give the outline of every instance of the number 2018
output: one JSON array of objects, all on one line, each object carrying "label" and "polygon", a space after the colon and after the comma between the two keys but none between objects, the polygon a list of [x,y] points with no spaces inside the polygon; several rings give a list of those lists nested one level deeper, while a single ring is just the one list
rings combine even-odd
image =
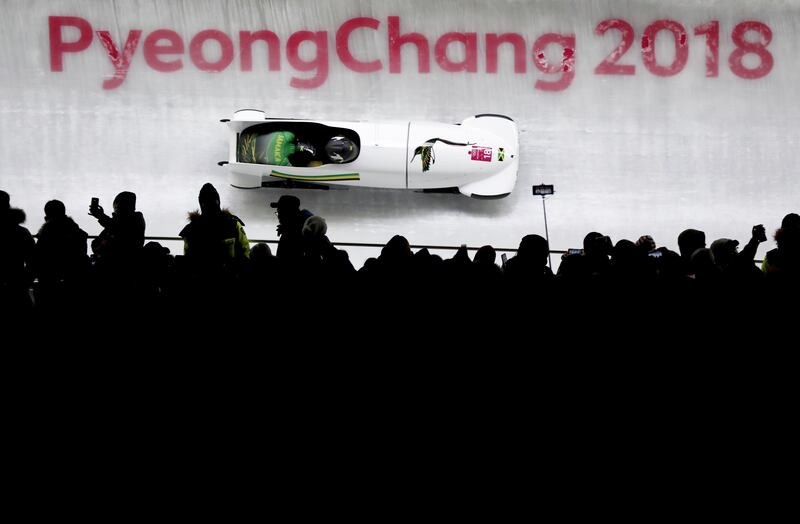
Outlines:
[{"label": "number 2018", "polygon": [[[654,75],[665,77],[676,75],[684,69],[688,58],[688,38],[686,29],[680,23],[670,20],[657,20],[646,27],[642,35],[642,60],[644,67]],[[766,76],[772,69],[774,62],[773,55],[766,49],[772,39],[772,31],[766,24],[756,21],[745,21],[735,25],[731,36],[736,49],[731,52],[728,62],[732,74],[745,79],[757,79]],[[601,36],[611,29],[621,32],[621,42],[595,69],[595,75],[635,75],[635,65],[618,63],[634,44],[634,30],[630,23],[621,19],[610,19],[600,22],[595,29],[595,34]],[[706,44],[706,77],[719,77],[719,54],[720,32],[719,22],[714,20],[695,27],[694,36],[704,36]],[[675,47],[675,55],[672,63],[664,65],[657,62],[655,40],[660,31],[667,31],[672,34]],[[755,54],[759,59],[757,67],[746,67],[743,61],[744,55]],[[758,41],[747,40],[745,36],[750,30],[759,33]]]}]

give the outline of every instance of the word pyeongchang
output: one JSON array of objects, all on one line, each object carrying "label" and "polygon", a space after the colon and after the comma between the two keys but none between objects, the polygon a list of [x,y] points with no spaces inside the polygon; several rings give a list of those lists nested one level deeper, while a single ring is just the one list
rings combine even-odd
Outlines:
[{"label": "word pyeongchang", "polygon": [[[49,16],[50,71],[62,72],[69,54],[84,52],[91,47],[95,35],[107,55],[114,73],[102,82],[103,89],[116,89],[125,82],[133,60],[140,48],[147,66],[154,71],[168,73],[185,69],[186,38],[172,29],[157,29],[145,34],[141,29],[130,29],[124,42],[116,42],[107,29],[95,30],[85,18],[70,16]],[[386,69],[393,74],[402,73],[401,49],[405,46],[416,48],[418,73],[429,73],[431,69],[431,46],[437,67],[446,72],[478,72],[478,34],[470,32],[448,32],[436,38],[432,46],[428,36],[415,32],[401,33],[400,16],[389,16],[387,22],[388,67],[380,58],[381,50],[359,50],[357,58],[350,46],[350,35],[357,30],[379,31],[381,21],[365,17],[352,18],[341,24],[335,31],[335,51],[339,61],[348,69],[357,73],[372,73]],[[246,72],[254,70],[254,56],[270,71],[281,71],[281,38],[271,30],[239,31],[237,36],[238,58],[233,37],[219,29],[205,29],[188,38],[188,58],[195,69],[208,72],[222,72],[233,66],[235,59],[240,71]],[[292,70],[310,75],[290,78],[291,87],[303,89],[317,88],[326,82],[329,74],[329,32],[302,30],[291,34],[285,42],[285,57]],[[542,73],[559,75],[554,81],[538,79],[534,88],[553,91],[566,88],[574,75],[574,36],[548,33],[536,38],[531,51],[533,65]],[[506,46],[513,50],[514,73],[526,73],[528,52],[525,38],[519,33],[485,33],[485,72],[497,74],[499,47]],[[545,57],[545,49],[552,44],[561,46],[563,57],[560,63],[552,64]],[[447,52],[456,46],[461,46],[463,58],[452,60]],[[306,50],[313,46],[312,56],[301,56],[300,48],[303,43]],[[207,47],[217,47],[213,58],[208,58]]]},{"label": "word pyeongchang", "polygon": [[[755,80],[766,76],[773,70],[774,58],[768,47],[774,36],[768,24],[755,20],[745,20],[725,29],[715,19],[692,28],[670,19],[654,20],[639,31],[625,19],[607,19],[599,22],[594,29],[594,37],[601,44],[606,32],[618,38],[618,43],[601,62],[591,65],[595,75],[634,75],[642,69],[659,78],[679,75],[687,67],[690,45],[700,47],[705,57],[705,77],[719,77],[722,62],[736,78]],[[417,71],[424,74],[431,72],[431,54],[441,71],[478,73],[479,37],[476,32],[447,32],[434,39],[417,32],[402,33],[400,16],[387,16],[386,34],[387,66],[384,62],[382,49],[360,49],[354,54],[349,38],[356,30],[380,31],[381,22],[375,18],[359,17],[346,20],[335,31],[335,53],[342,65],[355,73],[373,73],[386,69],[393,74],[403,73],[401,50],[406,46],[416,51]],[[115,42],[108,30],[94,30],[87,20],[79,17],[51,16],[49,20],[50,69],[54,72],[64,71],[65,56],[86,51],[97,36],[114,72],[102,82],[103,89],[116,89],[124,83],[139,48],[146,64],[154,71],[168,73],[185,68],[186,39],[172,29],[156,29],[145,35],[138,29],[130,30],[124,42]],[[545,33],[536,38],[529,50],[525,36],[515,32],[483,34],[485,73],[496,74],[501,47],[505,57],[513,58],[513,72],[520,75],[527,72],[528,56],[535,68],[545,76],[535,80],[534,88],[545,91],[561,91],[569,87],[575,76],[576,38],[574,34]],[[329,32],[302,30],[291,34],[284,43],[286,60],[293,70],[307,76],[292,76],[289,83],[293,88],[312,89],[325,83],[329,75]],[[188,58],[198,71],[220,72],[232,67],[236,58],[236,46],[232,37],[219,29],[204,29],[188,39]],[[282,40],[273,30],[238,31],[238,69],[244,72],[254,71],[255,56],[260,70],[281,71]],[[659,37],[675,50],[660,57],[655,44]],[[726,61],[721,56],[723,43],[730,51]],[[211,58],[207,52],[210,46],[216,51]],[[458,50],[459,59],[451,58]],[[729,38],[723,31],[730,29]]]}]

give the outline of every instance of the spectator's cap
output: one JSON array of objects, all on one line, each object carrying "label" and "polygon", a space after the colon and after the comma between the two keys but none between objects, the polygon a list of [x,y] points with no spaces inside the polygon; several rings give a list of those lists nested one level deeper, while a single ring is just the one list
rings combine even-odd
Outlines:
[{"label": "spectator's cap", "polygon": [[292,195],[282,195],[277,202],[271,202],[270,205],[271,208],[276,208],[279,210],[294,210],[299,211],[300,207],[300,199]]},{"label": "spectator's cap", "polygon": [[710,248],[714,253],[726,251],[735,251],[739,243],[737,240],[722,238],[712,241]]},{"label": "spectator's cap", "polygon": [[220,202],[220,197],[217,191],[214,186],[210,183],[205,183],[202,187],[199,193],[198,199],[200,203],[207,202]]},{"label": "spectator's cap", "polygon": [[794,227],[800,227],[800,216],[796,213],[788,213],[783,219],[781,224],[781,228]]}]

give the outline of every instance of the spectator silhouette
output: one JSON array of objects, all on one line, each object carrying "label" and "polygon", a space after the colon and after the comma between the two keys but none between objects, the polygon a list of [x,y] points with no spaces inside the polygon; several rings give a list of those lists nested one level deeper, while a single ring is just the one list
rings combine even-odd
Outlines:
[{"label": "spectator silhouette", "polygon": [[443,259],[439,255],[431,254],[428,248],[422,248],[413,254],[411,264],[411,278],[422,289],[434,289],[444,280],[445,266]]},{"label": "spectator silhouette", "polygon": [[34,240],[28,229],[22,226],[26,218],[24,211],[10,206],[10,196],[7,192],[0,190],[0,244],[2,248],[0,252],[0,315],[5,318],[10,313],[15,315],[28,313],[32,305],[30,300],[29,289],[32,279],[30,266],[32,261],[34,246]]},{"label": "spectator silhouette", "polygon": [[485,245],[480,247],[476,252],[473,258],[473,262],[480,265],[488,267],[493,266],[499,269],[499,268],[496,264],[496,250],[490,245]]},{"label": "spectator silhouette", "polygon": [[[655,278],[655,267],[651,264],[648,255],[652,250],[645,250],[644,244],[638,244],[626,239],[621,239],[614,246],[612,250],[610,262],[610,275],[615,284],[625,286],[638,285]],[[649,242],[646,248],[650,247]]]},{"label": "spectator silhouette", "polygon": [[157,315],[162,312],[168,312],[169,300],[173,299],[174,289],[174,258],[170,253],[169,249],[154,241],[149,241],[143,246],[141,257],[142,285],[142,294],[151,315]]},{"label": "spectator silhouette", "polygon": [[347,288],[351,285],[355,272],[346,251],[337,249],[330,241],[327,235],[327,225],[325,220],[317,215],[312,215],[305,220],[302,230],[302,235],[304,254],[301,266],[303,284],[313,286],[312,291],[338,291],[347,292]]},{"label": "spectator silhouette", "polygon": [[706,238],[704,232],[694,229],[686,229],[679,234],[678,241],[679,250],[681,257],[688,261],[696,250],[706,247]]},{"label": "spectator silhouette", "polygon": [[313,214],[304,208],[301,212],[299,198],[292,195],[283,195],[275,202],[270,203],[270,207],[276,209],[276,213],[279,223],[277,227],[277,232],[279,239],[276,256],[285,265],[299,263],[304,255],[304,247],[302,231],[305,220]]},{"label": "spectator silhouette", "polygon": [[391,266],[405,266],[410,260],[413,254],[407,238],[401,235],[394,235],[382,249],[379,260]]},{"label": "spectator silhouette", "polygon": [[796,213],[789,213],[782,219],[781,228],[800,228],[800,216]]},{"label": "spectator silhouette", "polygon": [[715,262],[722,272],[723,277],[735,286],[746,284],[750,284],[763,277],[763,273],[755,267],[754,260],[759,244],[767,240],[764,225],[757,225],[752,227],[750,239],[740,253],[738,249],[739,241],[725,238],[718,239],[712,242],[710,248],[714,257]]},{"label": "spectator silhouette", "polygon": [[651,235],[641,235],[634,245],[645,253],[649,253],[656,250],[656,243]]},{"label": "spectator silhouette", "polygon": [[111,217],[105,214],[102,206],[90,207],[89,214],[97,219],[99,223],[104,229],[92,243],[92,250],[100,262],[109,262],[113,264],[123,264],[135,261],[143,246],[146,225],[144,217],[141,212],[136,211],[136,195],[128,191],[122,191],[116,196],[113,202],[113,212]]},{"label": "spectator silhouette", "polygon": [[386,286],[394,288],[400,288],[408,284],[414,269],[414,264],[413,253],[407,238],[401,235],[394,235],[382,249],[374,269],[376,269],[376,275],[379,281],[379,286]]},{"label": "spectator silhouette", "polygon": [[598,232],[590,232],[583,239],[583,252],[579,254],[567,255],[563,257],[558,272],[559,279],[565,284],[577,284],[582,285],[603,283],[608,276],[610,267],[610,256],[614,245],[609,237]]},{"label": "spectator silhouette", "polygon": [[253,266],[268,267],[273,264],[275,258],[271,251],[271,249],[268,244],[261,242],[256,244],[251,248],[250,259]]},{"label": "spectator silhouette", "polygon": [[34,272],[39,282],[36,290],[37,308],[56,311],[73,303],[81,295],[81,286],[85,285],[89,261],[87,254],[87,233],[80,228],[71,217],[67,216],[64,204],[58,200],[52,200],[47,202],[44,208],[45,214],[45,222],[39,230],[34,255]]},{"label": "spectator silhouette", "polygon": [[[502,289],[503,281],[503,272],[497,264],[497,254],[495,249],[490,245],[483,245],[478,249],[473,257],[472,262],[464,266],[467,270],[465,276],[471,285],[475,299],[492,300]],[[453,283],[458,287],[455,289],[464,289],[463,281]]]},{"label": "spectator silhouette", "polygon": [[774,238],[778,247],[767,252],[762,264],[762,269],[771,283],[790,284],[793,288],[800,283],[800,216],[794,213],[789,213],[783,219],[780,228],[775,231]]},{"label": "spectator silhouette", "polygon": [[549,246],[546,239],[536,234],[528,234],[521,239],[516,255],[507,261],[504,271],[504,278],[511,287],[536,288],[549,287],[554,281],[552,270],[547,265]]},{"label": "spectator silhouette", "polygon": [[467,246],[463,243],[450,259],[446,259],[443,263],[446,277],[442,283],[446,286],[449,293],[457,293],[461,295],[465,294],[466,288],[463,286],[464,282],[472,282],[475,276],[474,263],[469,257]]},{"label": "spectator silhouette", "polygon": [[144,245],[145,219],[141,212],[136,211],[136,195],[128,191],[122,191],[114,198],[112,217],[106,215],[101,205],[90,205],[89,214],[97,219],[103,230],[91,243],[93,264],[92,271],[92,301],[97,304],[104,303],[104,307],[98,311],[104,324],[109,327],[123,325],[133,315],[139,316],[143,310],[143,290],[140,278],[142,273],[140,255]]},{"label": "spectator silhouette", "polygon": [[685,283],[685,268],[682,260],[679,254],[664,247],[658,247],[655,241],[651,235],[642,235],[635,243],[636,247],[639,252],[638,257],[645,257],[646,259],[641,268],[644,272],[642,275],[645,279],[654,279],[656,283],[660,285],[660,291],[664,290],[666,286]]},{"label": "spectator silhouette", "polygon": [[694,281],[703,287],[717,286],[720,282],[722,277],[722,271],[716,263],[713,253],[711,249],[703,247],[695,250],[690,258],[689,275]]},{"label": "spectator silhouette", "polygon": [[361,293],[370,303],[382,306],[369,308],[369,321],[380,321],[388,312],[397,313],[409,305],[409,301],[417,297],[415,291],[419,282],[417,271],[419,267],[406,237],[399,235],[394,235],[381,250],[380,255],[375,259],[367,259],[358,274]]},{"label": "spectator silhouette", "polygon": [[265,243],[257,243],[251,246],[249,258],[246,263],[241,269],[238,276],[238,286],[241,299],[240,305],[244,310],[251,309],[257,310],[263,307],[264,296],[279,296],[292,284],[283,280],[278,269],[278,262],[269,245]]},{"label": "spectator silhouette", "polygon": [[205,182],[198,194],[199,210],[191,211],[188,215],[189,222],[178,234],[184,241],[184,256],[180,259],[178,275],[181,298],[187,301],[184,310],[194,309],[198,315],[211,315],[217,304],[237,302],[239,289],[235,286],[238,276],[247,262],[250,252],[249,242],[241,220],[226,209],[221,208],[219,194],[212,184]]},{"label": "spectator silhouette", "polygon": [[219,194],[212,184],[206,183],[202,187],[197,198],[201,209],[190,212],[188,216],[189,224],[184,227],[178,235],[184,239],[184,254],[194,267],[211,268],[216,269],[238,265],[250,255],[250,246],[244,227],[244,223],[227,209],[221,209]]}]

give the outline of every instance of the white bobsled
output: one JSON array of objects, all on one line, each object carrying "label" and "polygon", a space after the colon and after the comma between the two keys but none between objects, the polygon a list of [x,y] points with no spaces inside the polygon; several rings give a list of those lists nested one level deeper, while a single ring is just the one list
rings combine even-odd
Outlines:
[{"label": "white bobsled", "polygon": [[[358,122],[269,118],[263,111],[246,109],[235,112],[232,119],[224,119],[229,132],[229,159],[218,164],[228,166],[230,185],[242,188],[256,188],[280,180],[316,184],[429,190],[456,188],[464,195],[476,198],[501,198],[510,194],[516,183],[519,160],[518,129],[513,120],[504,115],[484,114],[471,117],[458,124],[417,121]],[[291,155],[280,165],[275,165],[265,150],[274,134],[282,134],[311,145],[304,155]],[[354,158],[343,158],[326,154],[326,143],[336,136],[354,144]]]}]

